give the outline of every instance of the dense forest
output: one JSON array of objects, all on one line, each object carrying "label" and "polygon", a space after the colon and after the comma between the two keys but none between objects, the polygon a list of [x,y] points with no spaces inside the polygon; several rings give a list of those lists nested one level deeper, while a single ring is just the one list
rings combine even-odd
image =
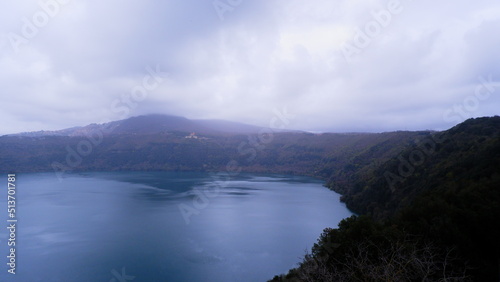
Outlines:
[{"label": "dense forest", "polygon": [[263,131],[249,127],[233,132],[208,130],[199,124],[183,120],[177,126],[165,127],[165,122],[157,117],[110,123],[114,130],[102,133],[97,125],[53,133],[24,134],[0,137],[0,172],[16,172],[53,171],[59,177],[78,171],[144,170],[196,171],[235,171],[298,174],[323,178],[329,188],[340,193],[348,208],[359,215],[343,220],[337,228],[326,228],[309,254],[305,255],[301,263],[287,274],[278,275],[271,281],[499,281],[500,275],[500,130],[500,117],[496,117],[470,119],[446,131],[395,132],[379,133],[335,133],[315,134],[303,132]]},{"label": "dense forest", "polygon": [[376,163],[377,158],[372,158],[372,163],[360,165],[356,162],[347,165],[341,172],[333,173],[328,182],[329,187],[341,193],[349,208],[362,216],[349,218],[342,221],[336,229],[326,228],[313,248],[296,269],[292,269],[288,274],[275,277],[272,281],[499,281],[500,275],[500,180],[500,117],[471,119],[444,132],[421,134],[415,141],[388,160]]}]

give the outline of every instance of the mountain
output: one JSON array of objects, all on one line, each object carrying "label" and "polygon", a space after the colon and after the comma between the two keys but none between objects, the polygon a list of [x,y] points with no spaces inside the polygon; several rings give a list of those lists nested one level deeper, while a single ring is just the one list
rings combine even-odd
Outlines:
[{"label": "mountain", "polygon": [[171,132],[181,132],[190,133],[192,132],[206,134],[219,134],[228,133],[239,134],[258,133],[261,128],[256,126],[240,123],[221,120],[192,120],[182,117],[167,115],[156,114],[146,115],[133,117],[119,121],[115,121],[103,124],[92,124],[81,127],[76,127],[54,131],[46,131],[28,132],[16,134],[12,134],[9,136],[39,137],[44,136],[85,136],[93,132],[105,132],[109,134],[157,134]]},{"label": "mountain", "polygon": [[242,134],[257,133],[261,128],[256,126],[240,123],[221,120],[191,120],[183,117],[155,114],[157,115],[150,115],[134,117],[120,121],[111,133],[118,134],[155,134],[175,131],[180,132],[192,132],[204,134],[216,134],[229,133]]}]

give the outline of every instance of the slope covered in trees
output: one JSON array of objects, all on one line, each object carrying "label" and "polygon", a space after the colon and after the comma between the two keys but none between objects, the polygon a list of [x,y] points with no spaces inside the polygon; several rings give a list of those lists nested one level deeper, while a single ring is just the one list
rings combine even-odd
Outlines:
[{"label": "slope covered in trees", "polygon": [[[270,129],[257,129],[251,126],[219,121],[193,121],[177,117],[152,115],[132,118],[102,125],[92,125],[53,132],[36,132],[0,137],[0,171],[32,172],[37,171],[72,171],[149,170],[174,170],[223,171],[227,169],[228,164],[236,165],[237,169],[248,172],[284,173],[310,175],[326,179],[354,160],[366,162],[365,157],[384,159],[391,155],[386,152],[398,150],[421,132],[395,132],[375,134],[356,133],[348,134],[315,134],[300,132],[275,131]],[[372,147],[382,147],[376,151]]]},{"label": "slope covered in trees", "polygon": [[374,165],[367,165],[348,172],[344,178],[330,178],[328,185],[343,194],[343,199],[352,210],[364,216],[344,220],[337,229],[326,229],[309,255],[304,258],[299,267],[290,271],[288,275],[276,276],[273,281],[493,281],[498,281],[500,265],[500,167],[500,117],[471,119],[444,132],[423,134],[412,144],[385,162]]}]

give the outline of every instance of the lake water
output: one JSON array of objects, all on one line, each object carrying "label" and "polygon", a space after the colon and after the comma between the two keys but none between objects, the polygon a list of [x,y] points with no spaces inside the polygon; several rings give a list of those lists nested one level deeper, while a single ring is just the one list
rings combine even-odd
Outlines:
[{"label": "lake water", "polygon": [[51,173],[17,174],[17,230],[16,275],[7,274],[8,237],[7,222],[6,189],[2,189],[0,212],[4,218],[0,232],[0,250],[1,256],[0,281],[95,281],[112,282],[135,281],[265,281],[295,266],[316,241],[324,228],[337,226],[338,222],[351,214],[339,200],[339,195],[323,187],[321,182],[312,178],[281,175],[240,174],[229,179],[204,173],[150,172],[104,172],[66,175],[61,182]]}]

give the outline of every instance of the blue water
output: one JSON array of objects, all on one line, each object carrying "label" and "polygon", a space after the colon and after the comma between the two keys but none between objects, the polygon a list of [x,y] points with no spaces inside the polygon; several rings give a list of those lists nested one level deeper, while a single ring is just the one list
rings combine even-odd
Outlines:
[{"label": "blue water", "polygon": [[7,222],[6,189],[2,189],[0,213],[4,227],[0,228],[0,252],[1,256],[0,281],[101,281],[105,282],[140,281],[265,281],[295,266],[316,241],[324,228],[337,226],[338,222],[351,214],[339,200],[339,195],[323,187],[321,182],[312,178],[280,175],[239,174],[230,178],[203,173],[151,172],[103,172],[66,175],[60,182],[53,173],[17,174],[17,228],[16,275],[7,273],[8,237]]}]

